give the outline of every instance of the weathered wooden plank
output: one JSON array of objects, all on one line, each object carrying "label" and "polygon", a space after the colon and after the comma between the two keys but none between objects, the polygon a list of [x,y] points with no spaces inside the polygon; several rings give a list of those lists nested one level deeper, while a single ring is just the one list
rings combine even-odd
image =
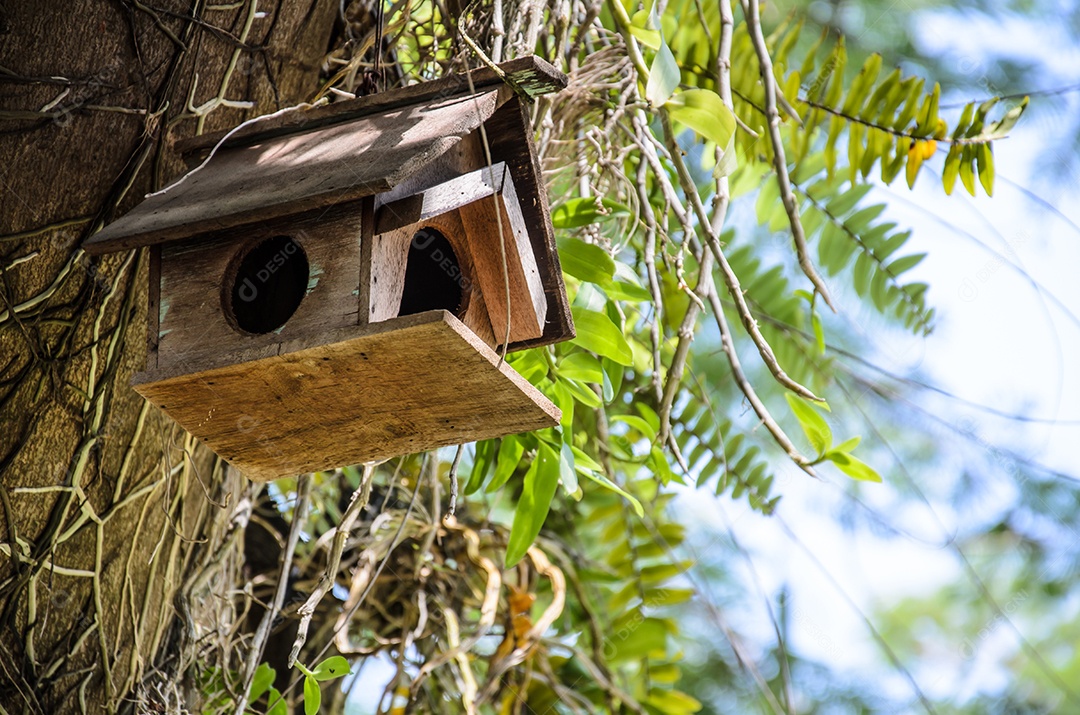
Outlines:
[{"label": "weathered wooden plank", "polygon": [[[460,273],[459,281],[464,297],[464,305],[456,316],[489,346],[497,345],[480,284],[477,282],[472,251],[458,212],[448,211],[429,217],[424,221],[397,227],[389,231],[377,233],[372,240],[370,298],[368,317],[369,322],[381,322],[398,317],[404,287],[409,248],[417,232],[424,228],[432,228],[440,232],[450,243],[457,259]],[[420,260],[428,260],[427,256],[421,256]]]},{"label": "weathered wooden plank", "polygon": [[[376,196],[376,215],[387,212],[385,206],[403,198],[417,197],[430,188],[477,170],[487,165],[485,153],[479,132],[475,131],[462,139],[442,155],[426,165],[388,191]],[[404,225],[404,221],[397,225]]]},{"label": "weathered wooden plank", "polygon": [[501,192],[504,181],[509,180],[506,163],[499,162],[490,167],[483,166],[474,171],[456,174],[415,194],[381,205],[376,216],[376,233],[382,233],[425,220],[443,213],[457,209],[464,205]]},{"label": "weathered wooden plank", "polygon": [[[505,174],[499,193],[464,204],[458,209],[473,256],[473,267],[487,306],[488,314],[498,344],[505,339],[509,317],[509,341],[513,344],[543,336],[547,307],[547,301],[528,232],[525,226],[512,180]],[[507,301],[507,283],[509,283],[509,305]]]},{"label": "weathered wooden plank", "polygon": [[[269,221],[254,229],[234,229],[207,235],[197,240],[155,248],[162,252],[160,291],[161,313],[156,367],[187,366],[193,371],[218,355],[277,344],[281,341],[324,332],[329,329],[358,324],[360,308],[359,284],[363,211],[359,202],[350,202],[283,220]],[[305,253],[309,268],[307,291],[292,317],[277,331],[259,335],[243,333],[232,325],[224,309],[232,287],[230,269],[235,271],[236,256],[260,241],[275,236],[288,236],[294,239]]]},{"label": "weathered wooden plank", "polygon": [[497,88],[476,96],[441,98],[309,132],[271,139],[257,145],[220,151],[205,166],[165,192],[154,195],[83,244],[87,253],[98,254],[172,241],[202,232],[229,228],[384,192],[399,184],[450,149],[495,112],[500,92]]},{"label": "weathered wooden plank", "polygon": [[142,373],[135,378],[133,387],[250,478],[264,481],[287,475],[355,464],[455,444],[556,425],[560,416],[558,408],[504,362],[457,319],[444,311],[432,311],[363,327],[342,328],[316,337],[281,343],[278,354],[191,374],[176,369]]},{"label": "weathered wooden plank", "polygon": [[575,333],[558,255],[548,205],[548,199],[533,141],[533,134],[524,106],[520,101],[512,100],[503,104],[485,124],[493,162],[507,162],[519,196],[523,198],[521,209],[525,223],[529,228],[535,259],[543,283],[548,306],[543,334],[538,338],[511,344],[509,350],[517,350],[554,343],[574,337]]},{"label": "weathered wooden plank", "polygon": [[[437,80],[419,83],[349,100],[341,101],[307,110],[300,110],[252,124],[236,131],[223,143],[223,147],[249,145],[286,134],[314,129],[422,102],[470,93],[469,80],[464,73]],[[515,59],[498,65],[513,84],[531,98],[566,88],[568,77],[540,57],[530,56]],[[176,151],[186,156],[203,157],[227,135],[228,130],[180,140],[173,145]],[[502,84],[502,80],[488,67],[471,70],[472,86],[477,92]]]}]

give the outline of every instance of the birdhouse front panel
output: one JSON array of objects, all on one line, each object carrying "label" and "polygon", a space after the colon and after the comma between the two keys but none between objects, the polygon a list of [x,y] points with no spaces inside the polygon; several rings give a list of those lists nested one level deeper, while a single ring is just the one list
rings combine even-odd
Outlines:
[{"label": "birdhouse front panel", "polygon": [[359,202],[349,202],[294,217],[266,222],[258,226],[213,233],[188,241],[161,246],[158,343],[150,358],[160,370],[183,364],[194,370],[212,367],[237,354],[359,323],[362,211]]},{"label": "birdhouse front panel", "polygon": [[558,423],[560,410],[501,359],[495,349],[515,350],[572,338],[573,329],[524,101],[565,85],[566,77],[535,57],[503,64],[501,71],[474,70],[471,82],[454,77],[288,114],[178,144],[194,170],[91,238],[83,246],[90,254],[149,247],[150,270],[147,370],[133,378],[134,388],[252,479],[264,480],[551,426]]},{"label": "birdhouse front panel", "polygon": [[382,205],[377,209],[375,231],[372,243],[369,320],[375,322],[426,309],[442,308],[454,313],[494,348],[502,344],[508,333],[510,344],[543,338],[548,302],[512,178],[504,161],[435,185],[416,194]]}]

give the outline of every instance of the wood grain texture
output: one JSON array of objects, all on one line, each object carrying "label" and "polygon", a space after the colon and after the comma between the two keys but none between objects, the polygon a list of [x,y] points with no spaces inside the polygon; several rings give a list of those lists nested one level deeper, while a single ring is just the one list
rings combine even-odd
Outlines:
[{"label": "wood grain texture", "polygon": [[201,170],[189,174],[186,180],[163,193],[151,196],[122,218],[103,229],[84,243],[84,249],[92,255],[179,240],[203,232],[235,227],[388,191],[447,151],[494,113],[500,93],[498,88],[476,96],[437,99],[313,131],[267,140],[260,144],[218,152]]},{"label": "wood grain texture", "polygon": [[[385,235],[394,246],[404,246],[403,236],[411,237],[423,226],[435,226],[440,217],[453,216],[454,229],[462,240],[454,248],[460,257],[464,249],[469,255],[469,275],[475,279],[474,293],[482,294],[488,313],[488,323],[497,341],[493,343],[480,333],[489,344],[501,344],[506,334],[507,311],[506,282],[510,284],[510,342],[515,343],[542,337],[548,305],[543,283],[533,253],[533,246],[521,211],[519,199],[505,161],[454,177],[412,196],[405,197],[379,207],[376,217],[376,237]],[[380,301],[393,303],[395,295],[400,296],[400,284],[389,281],[403,281],[405,248],[400,248],[398,256],[380,256],[390,274]],[[396,315],[395,306],[372,303],[371,320],[377,320]],[[504,247],[508,272],[503,274],[501,239]]]},{"label": "wood grain texture", "polygon": [[[478,91],[503,84],[502,80],[488,67],[471,70],[468,79],[464,73],[432,81],[424,82],[284,115],[251,125],[235,132],[225,142],[222,147],[249,145],[288,133],[309,130],[399,108],[407,105],[470,93],[470,77],[473,89]],[[531,56],[514,59],[499,65],[510,81],[531,98],[563,89],[569,84],[567,76],[542,58]],[[177,141],[174,149],[185,156],[204,156],[226,136],[227,130]]]},{"label": "wood grain texture", "polygon": [[505,162],[499,162],[490,167],[482,166],[472,171],[456,173],[435,184],[430,184],[417,193],[392,201],[380,196],[375,232],[382,233],[406,225],[422,221],[445,212],[459,208],[465,204],[500,193],[505,182],[510,180]]},{"label": "wood grain texture", "polygon": [[313,338],[281,343],[277,354],[193,374],[164,370],[137,375],[133,384],[137,390],[249,478],[258,481],[385,458],[455,444],[554,426],[561,416],[557,407],[504,362],[457,319],[445,311],[433,311],[370,325],[336,330]]},{"label": "wood grain texture", "polygon": [[[282,341],[324,332],[328,329],[356,325],[360,308],[359,285],[362,208],[358,202],[350,202],[283,220],[266,222],[251,230],[231,230],[203,236],[199,240],[155,248],[162,250],[161,275],[161,313],[156,362],[158,369],[181,365],[194,372],[219,355],[276,344]],[[309,267],[308,289],[299,306],[283,327],[274,332],[260,335],[243,333],[229,323],[223,305],[223,292],[232,289],[228,271],[238,253],[262,240],[280,235],[291,236],[305,252]]]},{"label": "wood grain texture", "polygon": [[[507,175],[503,175],[499,193],[464,204],[458,209],[472,255],[475,275],[485,299],[491,324],[500,345],[505,337],[509,318],[509,342],[516,343],[539,338],[543,335],[547,309],[547,300],[513,183]],[[507,281],[509,285],[509,305],[507,301]],[[504,254],[506,271],[502,268]]]},{"label": "wood grain texture", "polygon": [[472,255],[459,214],[455,210],[432,217],[426,221],[407,225],[373,236],[371,256],[371,282],[369,286],[370,303],[368,322],[382,322],[398,317],[404,288],[409,246],[418,230],[424,228],[435,228],[450,242],[457,258],[464,301],[456,316],[487,344],[493,347],[497,344],[480,286],[476,280]]},{"label": "wood grain texture", "polygon": [[548,198],[533,140],[533,133],[524,105],[516,98],[502,105],[485,124],[493,162],[506,162],[519,195],[522,214],[528,228],[539,273],[542,279],[548,307],[542,336],[510,344],[509,350],[517,350],[550,344],[573,338],[575,333],[559,260],[549,210]]},{"label": "wood grain texture", "polygon": [[[388,191],[377,195],[375,199],[378,214],[384,212],[383,206],[404,197],[416,196],[429,188],[484,167],[487,163],[479,131],[473,131],[451,147],[443,154],[430,162]],[[511,97],[512,93],[502,88],[495,104],[501,105],[503,101]]]}]

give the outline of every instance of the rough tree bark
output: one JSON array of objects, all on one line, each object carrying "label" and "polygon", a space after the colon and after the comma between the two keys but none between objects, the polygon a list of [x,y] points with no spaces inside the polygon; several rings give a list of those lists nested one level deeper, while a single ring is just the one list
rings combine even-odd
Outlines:
[{"label": "rough tree bark", "polygon": [[[134,393],[127,384],[145,357],[145,256],[121,253],[92,261],[78,249],[83,239],[183,170],[168,148],[174,139],[234,125],[242,119],[303,101],[311,95],[336,17],[337,0],[154,0],[17,1],[0,6],[0,713],[155,712],[178,710],[183,699],[183,673],[191,655],[212,641],[215,609],[229,608],[224,593],[238,581],[242,560],[237,549],[249,487]],[[220,100],[250,100],[248,109],[226,106]]]}]

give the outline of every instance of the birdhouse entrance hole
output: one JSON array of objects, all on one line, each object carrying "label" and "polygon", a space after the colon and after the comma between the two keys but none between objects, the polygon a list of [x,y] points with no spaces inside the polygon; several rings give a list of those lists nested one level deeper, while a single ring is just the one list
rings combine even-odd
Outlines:
[{"label": "birdhouse entrance hole", "polygon": [[415,233],[409,245],[399,316],[406,316],[430,310],[447,310],[460,318],[467,308],[469,278],[465,276],[452,245],[444,235],[434,228],[424,227]]},{"label": "birdhouse entrance hole", "polygon": [[310,269],[306,254],[298,242],[287,236],[276,236],[260,241],[239,254],[234,261],[235,268],[227,273],[233,280],[226,282],[226,314],[237,329],[250,334],[266,334],[281,328],[297,310],[307,291]]}]

